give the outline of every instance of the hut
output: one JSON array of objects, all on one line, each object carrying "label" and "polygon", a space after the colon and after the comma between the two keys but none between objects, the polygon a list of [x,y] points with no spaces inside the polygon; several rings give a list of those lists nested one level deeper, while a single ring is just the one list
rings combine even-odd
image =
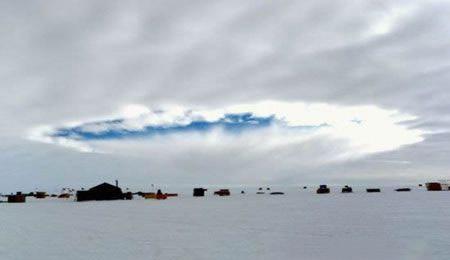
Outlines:
[{"label": "hut", "polygon": [[167,199],[167,195],[163,194],[161,190],[159,189],[158,188],[156,195],[156,199],[159,200],[163,200]]},{"label": "hut", "polygon": [[230,192],[229,189],[221,189],[219,190],[214,192],[214,195],[223,196],[230,196]]},{"label": "hut", "polygon": [[26,195],[22,194],[21,192],[17,192],[14,196],[13,194],[7,196],[8,202],[9,203],[25,203],[26,199]]},{"label": "hut", "polygon": [[117,186],[115,186],[105,182],[90,189],[86,191],[84,190],[77,191],[76,196],[77,201],[103,200],[120,200],[125,198],[124,194],[121,189]]},{"label": "hut", "polygon": [[342,188],[341,192],[344,193],[352,193],[353,192],[352,187],[351,187],[347,185],[346,185]]},{"label": "hut", "polygon": [[43,199],[47,197],[48,196],[46,192],[42,191],[37,191],[34,195],[35,198],[39,199]]},{"label": "hut", "polygon": [[326,194],[330,193],[330,189],[326,186],[328,185],[320,185],[316,192],[318,194]]},{"label": "hut", "polygon": [[70,198],[71,194],[67,193],[63,193],[59,195],[58,198],[64,198],[65,199]]},{"label": "hut", "polygon": [[127,200],[132,200],[133,198],[133,193],[131,192],[125,192],[124,195],[124,199]]},{"label": "hut", "polygon": [[409,188],[398,188],[394,190],[397,192],[409,192],[412,190]]},{"label": "hut", "polygon": [[193,196],[196,197],[203,197],[205,195],[205,191],[207,191],[207,189],[201,188],[194,188],[193,191]]},{"label": "hut", "polygon": [[382,191],[378,188],[368,188],[367,187],[366,192],[371,193],[378,193]]},{"label": "hut", "polygon": [[428,191],[440,191],[442,190],[442,186],[441,183],[437,182],[430,182],[425,184]]}]

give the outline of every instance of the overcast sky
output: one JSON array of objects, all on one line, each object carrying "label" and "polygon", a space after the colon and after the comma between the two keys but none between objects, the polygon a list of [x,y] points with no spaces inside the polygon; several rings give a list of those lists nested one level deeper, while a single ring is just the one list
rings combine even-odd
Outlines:
[{"label": "overcast sky", "polygon": [[143,188],[153,183],[174,185],[275,183],[280,184],[403,184],[450,178],[450,1],[440,1],[137,1],[59,1],[1,1],[0,10],[0,192],[41,189],[56,189],[67,186],[77,188],[116,179],[128,187]]}]

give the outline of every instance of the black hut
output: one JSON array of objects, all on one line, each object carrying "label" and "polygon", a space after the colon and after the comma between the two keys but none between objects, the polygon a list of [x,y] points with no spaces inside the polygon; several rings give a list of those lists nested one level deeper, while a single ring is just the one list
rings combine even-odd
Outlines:
[{"label": "black hut", "polygon": [[90,189],[86,191],[82,190],[81,191],[77,191],[76,195],[77,197],[77,201],[101,200],[120,200],[125,198],[125,194],[122,191],[118,186],[115,186],[105,182]]}]

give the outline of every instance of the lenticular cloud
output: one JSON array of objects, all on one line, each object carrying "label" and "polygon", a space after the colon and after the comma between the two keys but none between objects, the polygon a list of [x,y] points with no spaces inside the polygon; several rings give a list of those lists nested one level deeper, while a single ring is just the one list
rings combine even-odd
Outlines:
[{"label": "lenticular cloud", "polygon": [[404,145],[414,144],[423,140],[424,130],[409,128],[406,123],[417,117],[392,110],[388,110],[373,106],[354,106],[348,107],[319,103],[313,103],[265,101],[260,103],[235,105],[222,108],[191,108],[176,106],[165,106],[154,108],[138,105],[128,105],[112,116],[93,120],[85,120],[75,124],[64,124],[52,126],[41,126],[31,129],[28,139],[55,144],[85,152],[123,153],[130,154],[136,153],[145,154],[146,150],[154,152],[155,147],[172,147],[173,151],[183,147],[202,149],[214,147],[251,147],[255,150],[284,150],[307,154],[316,143],[319,147],[312,156],[326,155],[331,160],[337,160],[396,149]]}]

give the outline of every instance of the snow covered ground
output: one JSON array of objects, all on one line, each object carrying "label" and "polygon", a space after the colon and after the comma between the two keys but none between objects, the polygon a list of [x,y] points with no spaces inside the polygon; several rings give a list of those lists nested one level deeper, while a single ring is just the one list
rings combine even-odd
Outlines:
[{"label": "snow covered ground", "polygon": [[254,188],[243,195],[237,193],[241,190],[232,190],[231,197],[214,197],[194,198],[187,194],[164,201],[148,200],[89,202],[76,203],[71,200],[52,199],[36,200],[29,199],[25,204],[0,203],[0,259],[448,259],[450,255],[450,192],[429,192],[415,189],[411,192],[397,193],[390,188],[383,189],[382,193],[368,194],[358,189],[354,194],[333,193],[326,195],[315,195],[313,190],[278,189],[287,193],[283,196],[256,195]]}]

